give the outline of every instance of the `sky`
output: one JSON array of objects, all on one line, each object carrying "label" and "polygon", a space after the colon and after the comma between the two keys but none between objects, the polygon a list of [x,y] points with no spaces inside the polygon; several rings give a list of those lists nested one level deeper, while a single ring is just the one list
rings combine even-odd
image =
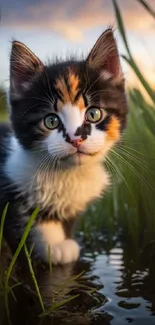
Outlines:
[{"label": "sky", "polygon": [[[44,63],[48,59],[56,56],[63,57],[69,53],[83,54],[87,55],[97,39],[100,35],[109,25],[113,25],[115,29],[115,36],[118,42],[118,46],[120,54],[126,54],[126,51],[121,40],[117,27],[112,0],[42,0],[0,0],[1,17],[0,34],[0,85],[8,86],[9,76],[9,58],[12,38],[25,43]],[[116,0],[121,9],[123,18],[127,33],[130,46],[137,63],[149,81],[155,86],[155,21],[144,9],[137,0]],[[122,59],[123,70],[128,84],[138,84],[137,80],[134,75]],[[149,5],[155,10],[155,0],[146,0]]]}]

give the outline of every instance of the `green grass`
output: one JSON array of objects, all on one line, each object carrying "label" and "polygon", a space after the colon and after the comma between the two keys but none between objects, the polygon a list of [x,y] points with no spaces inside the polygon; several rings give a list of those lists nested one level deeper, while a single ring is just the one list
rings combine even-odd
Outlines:
[{"label": "green grass", "polygon": [[39,207],[37,207],[32,214],[30,218],[26,227],[25,228],[23,235],[15,252],[12,259],[7,271],[6,270],[5,283],[5,288],[9,287],[8,286],[8,283],[14,266],[20,253],[22,249],[25,244],[26,240],[34,222],[36,217],[37,216],[39,211]]},{"label": "green grass", "polygon": [[43,313],[45,313],[45,309],[44,305],[40,291],[37,281],[34,270],[33,269],[31,257],[31,255],[28,250],[26,246],[26,244],[24,244],[25,255],[26,255],[29,268],[35,288],[40,304],[41,308]]},{"label": "green grass", "polygon": [[140,4],[141,5],[142,5],[147,12],[155,19],[155,11],[153,9],[146,1],[142,0],[137,0]]},{"label": "green grass", "polygon": [[4,224],[8,208],[9,203],[8,203],[5,208],[2,214],[0,225],[0,256],[1,254],[1,250],[2,244],[3,234]]},{"label": "green grass", "polygon": [[107,168],[111,174],[113,184],[108,192],[104,196],[102,199],[89,208],[86,214],[86,218],[81,219],[80,226],[80,230],[84,230],[84,233],[89,234],[93,233],[92,229],[99,231],[108,230],[110,235],[115,233],[117,228],[121,227],[131,236],[136,240],[142,234],[144,237],[144,242],[152,238],[153,240],[155,233],[155,211],[154,207],[155,187],[155,137],[154,133],[155,121],[155,106],[147,104],[139,91],[135,89],[128,93],[128,98],[130,109],[130,113],[128,123],[128,127],[121,142],[116,148],[112,150],[106,163]]},{"label": "green grass", "polygon": [[[122,15],[117,1],[113,0],[114,10],[119,32],[122,38],[128,56],[124,55],[123,58],[128,63],[135,73],[137,77],[150,97],[152,104],[148,104],[141,92],[137,89],[128,89],[128,100],[130,111],[127,128],[121,142],[115,149],[111,150],[107,160],[106,165],[112,176],[113,184],[110,190],[106,193],[102,199],[89,208],[84,219],[81,219],[80,226],[80,230],[83,230],[89,240],[93,229],[98,231],[103,230],[108,230],[108,234],[110,238],[116,231],[120,227],[124,229],[125,233],[133,238],[135,242],[142,236],[144,245],[155,236],[155,211],[154,207],[155,189],[155,101],[155,91],[149,84],[137,65],[132,55],[123,21]],[[146,8],[148,12],[152,10],[144,1],[138,1]]]},{"label": "green grass", "polygon": [[141,83],[147,92],[153,102],[155,102],[155,93],[154,91],[145,78],[137,65],[132,55],[129,44],[128,43],[127,37],[124,25],[122,16],[118,4],[116,0],[113,0],[114,10],[115,8],[115,13],[119,31],[126,49],[128,56],[129,57],[123,56],[123,57],[134,71]]},{"label": "green grass", "polygon": [[[10,287],[9,284],[10,277],[18,257],[22,249],[25,244],[27,238],[32,226],[39,211],[39,207],[37,207],[32,214],[26,227],[25,228],[23,235],[15,252],[13,256],[9,266],[4,275],[4,281],[3,279],[4,284],[3,291],[4,291],[4,295],[5,305],[7,313],[9,323],[11,322],[10,319],[10,313],[8,299],[8,294],[10,291],[15,299],[15,297],[13,291],[13,287]],[[4,214],[6,217],[6,214],[7,210],[8,204],[4,210]],[[19,284],[17,282],[17,284],[15,286]]]},{"label": "green grass", "polygon": [[[55,288],[55,290],[61,299],[56,301],[52,301],[50,307],[46,309],[45,308],[43,300],[37,280],[32,261],[31,256],[34,247],[33,245],[29,253],[26,244],[26,240],[28,236],[34,222],[39,212],[39,206],[34,211],[30,217],[21,239],[8,267],[5,271],[3,275],[1,275],[0,282],[0,296],[4,297],[6,311],[9,325],[11,322],[10,312],[8,295],[11,293],[15,301],[17,302],[16,298],[13,291],[17,286],[24,285],[24,283],[18,282],[18,280],[11,277],[11,275],[16,264],[19,254],[24,247],[25,255],[27,260],[28,266],[30,273],[35,289],[35,294],[38,298],[41,307],[42,313],[37,316],[43,317],[52,315],[56,311],[79,296],[79,294],[67,296],[70,294],[71,289],[63,294],[60,293],[68,284],[72,284],[75,280],[80,278],[83,275],[84,271],[79,274],[75,276],[70,278],[70,279],[59,286]],[[3,228],[6,216],[7,216],[8,204],[7,204],[2,215],[2,220],[0,226],[0,244],[2,244],[3,236]],[[95,289],[89,288],[87,286],[86,291],[89,294],[95,292]],[[51,261],[49,258],[49,271],[51,276],[52,269],[51,265]],[[11,285],[12,280],[17,282],[15,284]],[[33,296],[33,291],[31,293]]]}]

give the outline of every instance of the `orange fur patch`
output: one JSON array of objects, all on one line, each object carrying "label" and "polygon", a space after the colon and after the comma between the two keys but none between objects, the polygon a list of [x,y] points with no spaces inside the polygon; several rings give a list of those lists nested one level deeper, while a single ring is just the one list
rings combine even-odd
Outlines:
[{"label": "orange fur patch", "polygon": [[120,124],[119,120],[115,117],[112,117],[111,121],[108,126],[107,134],[108,140],[112,140],[117,141],[120,137]]},{"label": "orange fur patch", "polygon": [[58,112],[61,112],[62,108],[64,105],[64,104],[59,98],[57,101],[57,108]]},{"label": "orange fur patch", "polygon": [[77,94],[79,82],[79,78],[73,74],[71,70],[69,72],[68,79],[71,91],[71,94],[74,96],[73,99],[74,100],[76,94]]},{"label": "orange fur patch", "polygon": [[67,87],[67,86],[63,77],[59,78],[56,82],[56,88],[61,91],[64,103],[59,99],[57,102],[57,107],[58,111],[61,111],[64,104],[70,103],[73,105],[75,105],[76,104],[79,108],[81,110],[85,108],[84,100],[83,100],[82,96],[80,96],[76,103],[75,101],[75,97],[79,89],[78,87],[79,83],[79,79],[70,69],[68,75],[68,82],[70,90],[69,93]]},{"label": "orange fur patch", "polygon": [[86,109],[83,97],[81,96],[80,96],[77,102],[76,103],[76,104],[79,108],[81,110]]},{"label": "orange fur patch", "polygon": [[61,91],[62,95],[63,95],[63,99],[65,103],[70,101],[70,95],[69,95],[65,81],[63,77],[59,78],[56,82],[56,88]]}]

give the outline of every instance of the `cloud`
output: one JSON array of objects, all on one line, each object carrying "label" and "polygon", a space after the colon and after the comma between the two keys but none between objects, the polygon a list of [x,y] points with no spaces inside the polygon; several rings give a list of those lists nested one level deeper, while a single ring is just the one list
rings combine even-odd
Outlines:
[{"label": "cloud", "polygon": [[[86,32],[93,28],[104,27],[107,25],[112,24],[116,25],[112,1],[106,0],[84,0],[44,0],[44,2],[40,0],[24,0],[20,1],[4,0],[2,7],[2,27],[15,28],[19,28],[25,30],[43,30],[55,32],[67,39],[74,41],[79,41],[84,40]],[[141,7],[139,3],[134,0],[127,1],[125,0],[119,0],[118,3],[122,11],[123,19],[128,30],[144,35],[150,34],[155,31],[155,22],[151,16]],[[155,0],[148,0],[148,3],[155,9]]]}]

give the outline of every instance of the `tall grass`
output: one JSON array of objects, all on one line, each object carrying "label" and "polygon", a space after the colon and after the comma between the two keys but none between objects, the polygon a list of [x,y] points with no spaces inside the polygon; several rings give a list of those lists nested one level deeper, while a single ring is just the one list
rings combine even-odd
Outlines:
[{"label": "tall grass", "polygon": [[126,234],[131,235],[136,241],[141,235],[145,243],[154,238],[155,232],[155,211],[154,207],[155,189],[155,104],[155,92],[146,80],[136,63],[132,55],[128,41],[120,9],[116,0],[113,0],[114,8],[119,31],[128,55],[123,57],[132,68],[135,73],[152,100],[152,104],[148,104],[144,97],[137,89],[128,90],[128,99],[130,110],[128,125],[127,129],[121,142],[118,147],[111,151],[107,163],[107,167],[112,175],[113,185],[110,190],[105,196],[105,198],[89,209],[87,213],[87,221],[80,223],[86,232],[91,229],[92,225],[98,229],[109,229],[109,233],[116,232],[117,223],[126,230]]},{"label": "tall grass", "polygon": [[119,8],[118,4],[116,0],[113,0],[114,8],[119,31],[123,41],[125,47],[128,55],[128,57],[124,56],[123,57],[127,62],[133,70],[137,76],[143,86],[147,92],[153,102],[155,103],[155,92],[149,84],[143,75],[135,61],[133,57],[129,46],[125,29],[122,17],[121,12]]},{"label": "tall grass", "polygon": [[112,186],[102,199],[90,207],[86,213],[86,218],[82,218],[80,222],[80,229],[87,235],[88,234],[89,241],[97,240],[97,238],[94,239],[93,229],[98,231],[107,230],[109,238],[116,233],[116,230],[120,228],[124,229],[126,236],[131,236],[136,241],[142,238],[144,245],[154,238],[155,234],[155,211],[154,207],[155,189],[155,114],[155,105],[151,105],[147,103],[141,93],[137,89],[133,89],[128,92],[128,100],[130,108],[130,112],[128,122],[128,126],[121,141],[115,149],[111,150],[107,161],[106,166],[112,177]]},{"label": "tall grass", "polygon": [[0,225],[0,256],[1,254],[1,250],[2,244],[3,234],[4,224],[8,208],[9,203],[8,203],[5,208],[2,214]]},{"label": "tall grass", "polygon": [[[35,220],[36,216],[37,216],[39,211],[39,207],[37,207],[32,214],[26,226],[22,237],[17,248],[7,269],[4,276],[4,295],[5,305],[7,313],[9,323],[11,323],[10,318],[10,313],[8,299],[8,294],[10,291],[15,299],[15,297],[13,291],[13,287],[10,287],[9,284],[10,277],[18,257],[21,251],[24,246],[29,233]],[[6,215],[8,206],[8,204],[4,210],[4,215],[6,218]],[[20,284],[16,283],[15,286]]]}]

